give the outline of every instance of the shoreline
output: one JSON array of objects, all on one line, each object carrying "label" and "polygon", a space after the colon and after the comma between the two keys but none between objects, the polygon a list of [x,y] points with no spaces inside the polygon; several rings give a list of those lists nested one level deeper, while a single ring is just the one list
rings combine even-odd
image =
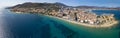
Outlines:
[{"label": "shoreline", "polygon": [[[62,18],[57,17],[48,15],[43,15],[45,16],[51,17],[57,19],[65,21],[76,24],[83,26],[90,27],[97,27],[95,28],[104,27],[110,27],[116,25],[114,24],[118,24],[118,21],[116,20],[112,21],[108,23],[108,22],[101,25],[95,25],[83,23],[78,22],[69,20]],[[21,12],[14,12],[17,13],[23,13]],[[42,15],[44,14],[40,14]]]},{"label": "shoreline", "polygon": [[95,28],[104,27],[110,27],[116,25],[114,24],[118,24],[118,20],[117,22],[116,20],[108,23],[105,23],[101,25],[95,25],[82,23],[79,23],[75,21],[72,21],[65,19],[57,17],[46,15],[44,15],[50,17],[61,20],[65,21],[76,24],[83,26],[90,27],[97,27]]},{"label": "shoreline", "polygon": [[[98,28],[103,27],[110,27],[116,25],[114,24],[118,24],[118,22],[119,21],[115,20],[111,22],[102,24],[103,25],[95,25],[83,23],[78,22],[65,19],[53,16],[47,15],[43,15],[46,16],[57,19],[61,20],[72,23],[77,24],[83,26],[90,27],[94,27]],[[21,12],[16,12],[19,13],[23,13]],[[41,13],[41,15],[42,15],[42,14]]]}]

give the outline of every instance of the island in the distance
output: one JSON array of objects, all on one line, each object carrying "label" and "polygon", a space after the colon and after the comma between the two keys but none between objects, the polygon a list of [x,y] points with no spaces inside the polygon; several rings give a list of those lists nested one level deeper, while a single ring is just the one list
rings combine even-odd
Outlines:
[{"label": "island in the distance", "polygon": [[[79,7],[74,7],[65,5],[61,3],[36,3],[26,2],[28,3],[21,4],[15,5],[17,6],[9,7],[9,8],[12,12],[21,13],[30,13],[41,14],[52,17],[67,21],[78,24],[85,26],[92,27],[108,27],[113,26],[113,25],[118,23],[118,21],[116,21],[115,17],[114,19],[114,14],[106,14],[98,15],[94,13],[90,12],[90,9],[100,9],[95,7],[95,8],[86,7],[82,8],[78,6]],[[119,9],[113,8],[103,8],[101,9],[112,10],[117,10]]]}]

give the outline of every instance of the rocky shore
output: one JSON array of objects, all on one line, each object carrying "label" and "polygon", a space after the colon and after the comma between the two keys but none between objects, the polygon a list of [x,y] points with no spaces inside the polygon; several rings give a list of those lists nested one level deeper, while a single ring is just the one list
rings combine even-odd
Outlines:
[{"label": "rocky shore", "polygon": [[86,26],[93,27],[108,27],[114,25],[112,24],[117,24],[117,22],[114,17],[114,14],[109,14],[97,15],[94,13],[88,11],[90,10],[77,8],[75,7],[67,6],[61,3],[33,3],[29,2],[29,3],[20,4],[9,8],[12,12],[21,13],[30,13],[41,14],[50,16],[58,18],[63,20],[67,20],[67,21],[79,24]]}]

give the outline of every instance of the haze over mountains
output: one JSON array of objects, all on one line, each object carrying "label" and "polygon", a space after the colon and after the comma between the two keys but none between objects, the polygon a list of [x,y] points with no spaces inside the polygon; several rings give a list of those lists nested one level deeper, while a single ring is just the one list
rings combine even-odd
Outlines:
[{"label": "haze over mountains", "polygon": [[45,7],[52,6],[65,7],[71,7],[75,8],[88,9],[108,9],[112,10],[110,9],[115,10],[120,10],[120,7],[105,7],[93,6],[68,6],[62,3],[57,2],[55,3],[37,3],[27,2],[25,3],[16,5],[16,6],[11,7],[9,8],[18,7],[18,8],[21,7],[19,8],[24,7]]}]

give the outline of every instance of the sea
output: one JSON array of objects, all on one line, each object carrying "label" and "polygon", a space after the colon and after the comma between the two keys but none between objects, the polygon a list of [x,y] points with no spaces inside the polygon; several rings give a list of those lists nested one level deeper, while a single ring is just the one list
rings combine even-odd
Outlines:
[{"label": "sea", "polygon": [[[88,27],[72,23],[62,20],[50,17],[43,15],[37,14],[21,13],[16,13],[12,12],[8,9],[4,9],[0,10],[0,38],[120,38],[120,23],[116,24],[115,25],[111,27],[101,28],[96,28]],[[115,14],[115,16],[113,16],[117,19],[116,20],[120,21],[120,10],[93,10],[91,11],[99,15],[100,15],[104,13],[111,14]]]}]

